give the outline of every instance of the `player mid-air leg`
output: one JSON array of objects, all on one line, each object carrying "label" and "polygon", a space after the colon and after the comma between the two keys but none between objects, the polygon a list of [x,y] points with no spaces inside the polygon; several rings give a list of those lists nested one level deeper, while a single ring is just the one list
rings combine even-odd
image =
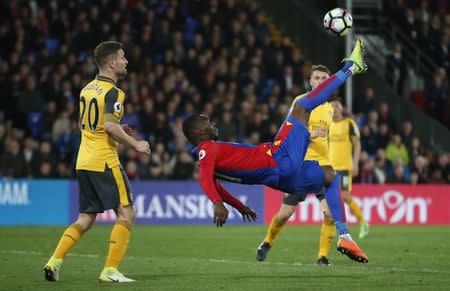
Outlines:
[{"label": "player mid-air leg", "polygon": [[[304,97],[298,100],[294,105],[290,116],[300,121],[304,124],[308,124],[309,117],[310,113],[313,109],[329,99],[334,91],[338,88],[352,75],[364,72],[367,68],[363,56],[363,49],[360,40],[357,40],[355,47],[350,57],[346,59],[344,59],[345,63],[344,67],[334,75],[329,78]],[[273,218],[265,238],[258,248],[256,255],[257,260],[264,261],[275,239],[278,235],[288,218],[295,210],[296,204],[301,201],[294,195],[290,195],[292,199],[296,199],[293,205],[287,204],[283,204],[278,214]],[[329,191],[335,191],[334,196],[338,195],[337,189],[332,187]],[[334,231],[334,224],[330,217],[330,219]],[[330,185],[335,176],[333,176],[329,183]]]},{"label": "player mid-air leg", "polygon": [[[321,104],[329,99],[333,92],[339,88],[347,79],[355,74],[364,72],[367,68],[364,59],[363,52],[363,48],[359,38],[356,42],[353,52],[349,58],[344,59],[345,62],[343,68],[317,87],[303,98],[299,99],[294,106],[290,116],[300,121],[306,125],[309,118],[309,112]],[[350,236],[346,222],[345,212],[341,195],[339,182],[339,178],[331,168],[329,170],[324,167],[325,179],[325,198],[329,208],[337,230],[339,235],[338,247],[338,251],[348,256],[353,260],[360,262],[368,262],[368,258],[359,248]]]}]

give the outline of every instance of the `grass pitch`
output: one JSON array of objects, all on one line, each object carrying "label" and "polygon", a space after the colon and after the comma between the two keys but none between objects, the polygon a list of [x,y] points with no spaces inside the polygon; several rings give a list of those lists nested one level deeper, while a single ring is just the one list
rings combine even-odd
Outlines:
[{"label": "grass pitch", "polygon": [[[120,285],[97,283],[105,260],[111,226],[96,226],[85,235],[64,262],[60,275],[60,282],[45,282],[42,268],[55,247],[64,228],[52,227],[0,227],[0,260],[2,267],[0,274],[0,290],[101,290],[105,289],[136,290],[294,290],[343,289],[348,290],[387,289],[391,290],[404,289],[450,289],[450,227],[404,227],[373,226],[368,237],[358,243],[369,257],[369,264],[356,263],[337,253],[334,244],[329,257],[334,267],[319,267],[314,264],[316,258],[320,226],[286,227],[264,263],[256,262],[255,251],[265,234],[265,226],[225,226],[222,230],[212,226],[135,226],[127,253],[120,269],[125,275],[138,280],[135,284]],[[353,228],[352,233],[357,237],[357,229]]]}]

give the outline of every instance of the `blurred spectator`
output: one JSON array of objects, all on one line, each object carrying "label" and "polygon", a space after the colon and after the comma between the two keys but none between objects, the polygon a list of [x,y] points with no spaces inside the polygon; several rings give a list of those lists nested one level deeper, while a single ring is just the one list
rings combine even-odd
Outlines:
[{"label": "blurred spectator", "polygon": [[391,131],[396,131],[397,129],[396,123],[390,114],[390,111],[389,106],[386,102],[382,102],[379,104],[378,111],[378,119],[377,119],[380,124],[382,123],[386,123]]},{"label": "blurred spectator", "polygon": [[[55,167],[57,159],[52,152],[52,147],[49,141],[45,141],[40,144],[39,151],[36,155],[33,155],[31,162],[31,169],[32,175],[36,177],[40,177],[43,175],[52,175],[51,169]],[[43,167],[42,166],[45,162],[47,165]]]},{"label": "blurred spectator", "polygon": [[191,179],[193,178],[194,164],[191,157],[187,152],[183,151],[183,152],[179,153],[174,167],[172,178],[180,180],[181,179]]},{"label": "blurred spectator", "polygon": [[53,169],[53,167],[51,163],[47,161],[45,161],[41,163],[39,167],[39,170],[35,176],[37,178],[51,178],[55,176],[52,169]]},{"label": "blurred spectator", "polygon": [[414,166],[412,172],[414,172],[417,176],[417,180],[416,184],[422,184],[427,183],[428,179],[428,166],[427,161],[425,158],[421,156],[417,156],[414,160]]},{"label": "blurred spectator", "polygon": [[56,176],[57,178],[66,179],[71,177],[71,173],[70,169],[68,169],[67,165],[63,161],[59,161],[61,162],[58,162],[56,170]]},{"label": "blurred spectator", "polygon": [[220,120],[217,125],[217,126],[219,133],[219,139],[224,141],[228,141],[232,142],[235,141],[235,137],[237,134],[237,127],[233,121],[232,120],[231,113],[228,111],[222,112],[222,116]]},{"label": "blurred spectator", "polygon": [[450,170],[449,155],[444,153],[442,155],[441,153],[438,157],[437,164],[436,162],[433,166],[432,164],[433,174],[435,171],[439,171],[443,180],[448,183],[450,182],[449,177],[450,179]]},{"label": "blurred spectator", "polygon": [[359,113],[361,112],[365,114],[371,111],[376,110],[376,103],[375,98],[374,91],[372,87],[368,87],[364,89],[364,94],[362,98],[357,98],[355,101],[355,107],[354,111]]},{"label": "blurred spectator", "polygon": [[385,157],[385,152],[383,149],[379,148],[377,151],[374,168],[374,173],[376,181],[376,183],[383,184],[385,184],[387,178],[388,168]]},{"label": "blurred spectator", "polygon": [[370,111],[368,114],[367,122],[367,126],[369,127],[371,132],[373,133],[377,133],[378,131],[378,113],[375,111]]},{"label": "blurred spectator", "polygon": [[399,95],[403,95],[403,87],[408,75],[407,68],[407,62],[405,58],[402,53],[402,44],[398,42],[393,45],[392,55],[388,57],[386,68],[386,75],[388,80],[392,85],[398,93]]},{"label": "blurred spectator", "polygon": [[138,168],[136,162],[133,160],[131,160],[127,162],[125,169],[125,171],[127,175],[130,180],[134,180],[138,178]]},{"label": "blurred spectator", "polygon": [[365,125],[361,128],[361,149],[367,153],[372,156],[375,155],[377,148],[377,138],[375,134],[375,133],[370,130],[369,126]]},{"label": "blurred spectator", "polygon": [[422,155],[424,155],[424,150],[418,137],[412,137],[409,148],[408,149],[408,153],[411,160],[414,160],[417,156]]},{"label": "blurred spectator", "polygon": [[18,105],[18,108],[21,113],[40,112],[44,109],[44,101],[41,95],[39,90],[37,90],[36,77],[33,75],[27,76],[25,90],[19,94],[17,101]]},{"label": "blurred spectator", "polygon": [[36,153],[34,142],[32,138],[28,137],[24,139],[23,148],[23,155],[26,163],[29,165],[31,164],[31,161],[33,157]]},{"label": "blurred spectator", "polygon": [[3,176],[11,178],[14,177],[26,177],[29,171],[24,157],[20,149],[20,145],[17,140],[8,138],[6,142],[5,150],[0,157],[0,168]]},{"label": "blurred spectator", "polygon": [[389,137],[390,137],[389,133],[389,129],[387,124],[385,123],[381,123],[378,129],[378,133],[376,137],[377,145],[377,149],[381,148],[384,149],[386,148],[389,142]]},{"label": "blurred spectator", "polygon": [[448,92],[447,88],[444,87],[444,83],[443,76],[437,72],[433,76],[432,84],[428,86],[426,91],[427,97],[429,101],[429,105],[432,112],[437,116],[441,116],[444,109],[445,99],[447,96]]},{"label": "blurred spectator", "polygon": [[401,132],[401,138],[404,144],[406,145],[410,145],[413,137],[412,133],[413,127],[411,121],[407,120],[403,122]]},{"label": "blurred spectator", "polygon": [[395,159],[400,158],[402,159],[404,165],[408,165],[409,163],[409,157],[408,152],[405,145],[402,142],[401,138],[399,134],[393,134],[392,137],[391,141],[386,148],[386,159],[390,162],[392,163]]},{"label": "blurred spectator", "polygon": [[411,171],[410,178],[410,184],[413,185],[417,185],[418,183],[419,178],[418,173],[413,171],[412,173]]},{"label": "blurred spectator", "polygon": [[404,170],[403,166],[399,165],[394,168],[394,173],[392,177],[388,178],[387,183],[394,184],[403,184],[408,183],[408,182],[404,176]]}]

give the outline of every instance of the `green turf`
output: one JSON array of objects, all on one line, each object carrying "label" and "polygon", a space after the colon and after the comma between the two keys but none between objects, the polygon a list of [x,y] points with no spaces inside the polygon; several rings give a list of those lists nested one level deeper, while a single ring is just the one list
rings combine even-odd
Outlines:
[{"label": "green turf", "polygon": [[367,264],[355,263],[335,251],[334,244],[329,258],[335,266],[329,268],[315,266],[319,226],[287,227],[263,264],[255,260],[255,249],[265,235],[264,226],[227,226],[220,230],[212,226],[138,226],[134,229],[127,255],[121,266],[121,272],[139,281],[131,285],[99,284],[97,280],[105,260],[111,226],[97,226],[86,234],[65,260],[59,282],[55,283],[44,281],[42,269],[58,240],[64,228],[48,227],[0,227],[0,260],[2,267],[0,274],[0,290],[94,290],[98,289],[147,290],[278,290],[344,289],[348,290],[387,289],[425,289],[430,290],[450,288],[450,227],[372,227],[370,235],[359,243],[371,261]]}]

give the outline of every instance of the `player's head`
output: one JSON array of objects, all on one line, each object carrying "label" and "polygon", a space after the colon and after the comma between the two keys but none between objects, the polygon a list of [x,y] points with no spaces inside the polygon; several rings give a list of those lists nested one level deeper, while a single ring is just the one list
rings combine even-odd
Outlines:
[{"label": "player's head", "polygon": [[123,46],[120,42],[110,41],[100,43],[95,49],[94,54],[94,60],[99,68],[100,72],[106,72],[113,73],[117,78],[121,78],[127,75],[127,71],[126,67],[128,62],[124,55]]},{"label": "player's head", "polygon": [[203,141],[208,140],[218,140],[218,130],[216,127],[214,122],[211,122],[207,116],[199,114],[194,114],[186,119],[183,123],[182,128],[184,134],[189,141],[194,145],[196,145]]},{"label": "player's head", "polygon": [[332,106],[334,110],[334,112],[333,119],[338,120],[342,118],[343,116],[343,107],[341,99],[338,97],[333,97],[329,99],[329,102]]},{"label": "player's head", "polygon": [[318,64],[320,65],[313,65],[311,71],[310,81],[310,85],[313,89],[320,85],[323,82],[330,76],[330,71],[327,66],[322,65]]}]

